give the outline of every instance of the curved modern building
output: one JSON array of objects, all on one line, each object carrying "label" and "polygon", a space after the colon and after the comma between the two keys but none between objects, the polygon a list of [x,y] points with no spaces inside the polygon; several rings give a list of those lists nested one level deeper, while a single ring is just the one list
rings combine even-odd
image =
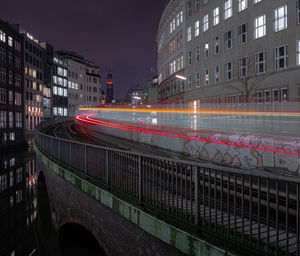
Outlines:
[{"label": "curved modern building", "polygon": [[[260,102],[283,102],[300,100],[300,12],[299,1],[287,0],[170,0],[163,13],[159,24],[157,36],[158,52],[158,67],[160,100],[170,102],[202,100],[206,102],[233,104],[246,100]],[[178,75],[187,80],[181,80]]]}]

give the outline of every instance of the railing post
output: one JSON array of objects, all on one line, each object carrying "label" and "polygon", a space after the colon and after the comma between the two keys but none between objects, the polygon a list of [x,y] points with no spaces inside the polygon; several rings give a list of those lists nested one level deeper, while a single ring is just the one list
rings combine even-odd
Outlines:
[{"label": "railing post", "polygon": [[71,140],[69,143],[70,147],[69,148],[69,152],[70,156],[68,157],[70,157],[69,162],[70,168],[71,166],[71,158],[72,160],[71,153]]},{"label": "railing post", "polygon": [[108,188],[109,185],[109,167],[108,163],[109,165],[108,160],[109,160],[108,158],[109,154],[108,153],[108,149],[105,150],[105,156],[106,154],[105,159],[105,166],[106,180],[106,184]]},{"label": "railing post", "polygon": [[58,151],[59,157],[58,155],[59,161],[60,163],[61,161],[61,141],[59,138],[59,144],[58,149],[59,153]]},{"label": "railing post", "polygon": [[199,167],[198,166],[195,170],[195,181],[194,179],[195,185],[195,223],[198,227],[199,221],[199,180],[198,176],[199,171]]},{"label": "railing post", "polygon": [[84,148],[85,146],[85,155],[84,159],[85,163],[84,167],[85,171],[85,179],[87,175],[87,145],[85,144]]},{"label": "railing post", "polygon": [[141,161],[141,157],[139,154],[138,163],[138,168],[139,182],[138,180],[139,184],[139,191],[138,198],[141,203],[142,199],[142,176]]}]

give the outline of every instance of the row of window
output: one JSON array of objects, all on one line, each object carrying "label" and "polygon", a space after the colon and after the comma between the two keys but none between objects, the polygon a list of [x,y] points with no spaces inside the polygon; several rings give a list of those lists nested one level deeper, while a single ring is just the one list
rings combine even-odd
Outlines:
[{"label": "row of window", "polygon": [[64,78],[54,75],[53,78],[53,83],[61,86],[67,87],[68,85],[68,80]]},{"label": "row of window", "polygon": [[32,88],[30,89],[41,91],[42,93],[43,89],[43,85],[38,83],[38,82],[33,81],[28,79],[25,79],[25,86],[28,88]]},{"label": "row of window", "polygon": [[[10,66],[14,66],[18,69],[21,69],[21,60],[20,58],[15,56],[15,58],[14,59],[13,53],[9,51],[8,54],[8,63]],[[5,64],[7,59],[6,49],[2,47],[0,47],[0,61],[4,62]]]},{"label": "row of window", "polygon": [[172,31],[175,31],[176,27],[178,27],[182,22],[183,24],[183,11],[182,11],[178,13],[177,12],[176,18],[172,18],[174,19],[170,22],[170,34],[174,32]]},{"label": "row of window", "polygon": [[30,55],[29,56],[26,52],[25,57],[25,61],[28,62],[38,68],[42,69],[43,67],[43,66],[42,62],[35,58]]},{"label": "row of window", "polygon": [[[9,85],[13,85],[14,84],[16,86],[21,87],[21,76],[18,74],[13,74],[15,73],[9,70],[8,73],[8,83]],[[6,68],[2,67],[0,67],[0,82],[3,83],[7,83],[7,77]]]},{"label": "row of window", "polygon": [[1,104],[5,104],[7,103],[11,105],[21,106],[22,104],[22,94],[17,92],[12,92],[14,91],[9,90],[7,94],[7,90],[3,88],[0,88],[0,102]]},{"label": "row of window", "polygon": [[10,36],[6,36],[6,33],[0,29],[0,41],[2,41],[4,43],[8,42],[6,43],[11,47],[15,46],[14,47],[16,51],[21,52],[21,44],[16,40],[12,40],[14,39]]},{"label": "row of window", "polygon": [[37,56],[41,58],[43,57],[42,54],[42,50],[41,50],[37,47],[26,40],[25,41],[25,49],[29,50],[31,52]]},{"label": "row of window", "polygon": [[32,76],[30,77],[36,78],[40,80],[43,80],[43,76],[42,72],[40,72],[32,68],[25,66],[25,75]]},{"label": "row of window", "polygon": [[60,87],[54,86],[53,87],[53,95],[63,96],[66,97],[68,96],[67,91],[68,90]]},{"label": "row of window", "polygon": [[67,116],[68,114],[68,110],[67,108],[57,107],[53,107],[53,115],[56,116]]},{"label": "row of window", "polygon": [[[274,18],[273,22],[274,32],[277,32],[287,28],[287,6],[286,4],[274,9]],[[255,40],[256,39],[266,36],[266,15],[264,14],[254,18],[253,36]],[[220,21],[219,16],[219,6],[213,10],[213,26],[217,25]],[[209,16],[208,14],[203,17],[202,29],[203,33],[209,29]],[[195,22],[194,29],[194,35],[195,37],[199,36],[200,32],[200,25],[199,20]],[[239,34],[248,33],[248,23],[243,25],[239,26]],[[187,40],[188,42],[192,40],[192,28],[191,26],[187,28]]]},{"label": "row of window", "polygon": [[[238,75],[234,75],[234,62],[229,62],[224,64],[224,75],[225,81],[233,80],[231,79],[236,78],[246,77],[249,73],[249,68],[251,68],[251,62],[248,57],[243,57],[238,60]],[[287,45],[286,45],[275,48],[275,70],[283,69],[288,67]],[[255,54],[255,73],[260,74],[266,72],[266,51],[262,51]],[[221,66],[217,64],[214,69],[214,83],[220,83],[220,78]],[[210,85],[210,75],[209,69],[205,69],[203,73],[204,85]],[[200,86],[200,73],[196,73],[195,83],[196,87]],[[192,87],[192,76],[187,76],[188,84],[188,88],[191,89]],[[298,54],[298,63],[300,58],[300,51]],[[300,47],[300,40],[298,43],[298,47]]]},{"label": "row of window", "polygon": [[[14,112],[8,111],[0,111],[0,128],[14,128]],[[15,128],[22,128],[23,126],[22,118],[23,114],[20,112],[15,112]]]}]

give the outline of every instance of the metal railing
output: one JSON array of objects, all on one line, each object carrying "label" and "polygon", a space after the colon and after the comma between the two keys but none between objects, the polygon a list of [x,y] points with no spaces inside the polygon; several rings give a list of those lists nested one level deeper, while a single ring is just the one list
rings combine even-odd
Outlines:
[{"label": "metal railing", "polygon": [[120,193],[142,205],[164,214],[192,229],[211,239],[228,244],[255,255],[300,255],[299,222],[300,218],[299,205],[300,178],[284,177],[258,172],[236,169],[213,165],[172,159],[135,153],[61,139],[47,135],[36,129],[35,134],[35,143],[40,150],[59,164],[73,171],[77,171],[85,178],[92,182],[100,183],[112,191]]}]

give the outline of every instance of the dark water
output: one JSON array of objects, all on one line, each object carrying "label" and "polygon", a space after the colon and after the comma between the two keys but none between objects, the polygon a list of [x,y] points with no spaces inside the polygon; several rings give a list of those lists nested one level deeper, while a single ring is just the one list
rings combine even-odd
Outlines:
[{"label": "dark water", "polygon": [[89,255],[104,255],[92,236],[84,228],[72,225],[66,225],[59,231],[56,230],[52,221],[48,195],[45,181],[37,177],[36,162],[36,157],[34,152],[30,150],[12,154],[4,154],[0,155],[0,256],[40,256]]},{"label": "dark water", "polygon": [[37,177],[35,167],[35,156],[33,152],[26,151],[13,154],[5,154],[0,156],[0,162],[1,166],[0,171],[0,255],[7,255],[11,256],[24,255],[38,255],[36,229],[37,207],[37,192],[36,185]]}]

